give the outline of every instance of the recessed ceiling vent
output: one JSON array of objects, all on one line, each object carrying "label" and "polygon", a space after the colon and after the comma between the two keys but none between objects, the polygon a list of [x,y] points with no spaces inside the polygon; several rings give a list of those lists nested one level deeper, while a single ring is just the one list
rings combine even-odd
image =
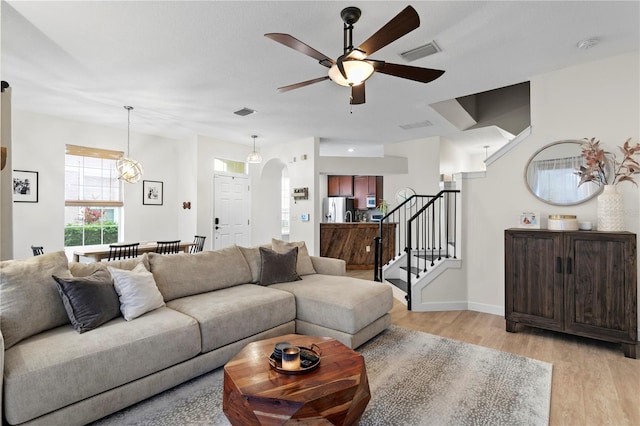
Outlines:
[{"label": "recessed ceiling vent", "polygon": [[245,116],[250,115],[256,112],[257,111],[245,107],[233,113],[240,116]]},{"label": "recessed ceiling vent", "polygon": [[400,54],[401,57],[410,62],[436,53],[440,52],[441,50],[434,40],[433,41],[424,45],[410,50]]},{"label": "recessed ceiling vent", "polygon": [[409,130],[419,128],[428,127],[433,125],[433,123],[428,120],[423,121],[415,123],[400,125],[399,127],[403,129],[404,130]]}]

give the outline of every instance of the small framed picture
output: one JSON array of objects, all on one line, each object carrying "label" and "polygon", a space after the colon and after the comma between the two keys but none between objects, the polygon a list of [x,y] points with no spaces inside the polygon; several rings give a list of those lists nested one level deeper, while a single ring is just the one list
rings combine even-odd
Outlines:
[{"label": "small framed picture", "polygon": [[163,205],[163,182],[159,181],[153,181],[143,180],[143,205]]},{"label": "small framed picture", "polygon": [[34,171],[13,170],[13,202],[25,202],[38,203],[38,172]]},{"label": "small framed picture", "polygon": [[519,222],[519,228],[540,228],[540,212],[524,212],[520,215]]}]

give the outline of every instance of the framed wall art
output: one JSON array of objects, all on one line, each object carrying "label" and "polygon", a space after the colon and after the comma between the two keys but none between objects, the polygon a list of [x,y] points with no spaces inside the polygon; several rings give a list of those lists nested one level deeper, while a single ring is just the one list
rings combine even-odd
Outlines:
[{"label": "framed wall art", "polygon": [[34,171],[17,170],[13,170],[13,202],[25,202],[38,203],[38,172]]},{"label": "framed wall art", "polygon": [[163,182],[159,181],[155,181],[143,180],[143,205],[163,205]]}]

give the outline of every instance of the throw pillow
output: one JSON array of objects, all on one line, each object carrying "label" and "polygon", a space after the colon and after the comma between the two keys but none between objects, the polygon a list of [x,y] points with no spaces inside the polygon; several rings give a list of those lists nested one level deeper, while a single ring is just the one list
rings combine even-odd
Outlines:
[{"label": "throw pillow", "polygon": [[301,279],[296,271],[296,266],[298,254],[297,246],[283,254],[267,248],[260,247],[261,263],[261,268],[259,284],[264,286],[277,283],[285,282],[296,281]]},{"label": "throw pillow", "polygon": [[120,305],[120,310],[127,321],[134,319],[143,314],[161,307],[165,305],[164,300],[156,285],[153,274],[146,270],[143,264],[139,264],[131,271],[116,269],[108,265],[108,269],[114,281],[114,287],[119,297]]},{"label": "throw pillow", "polygon": [[89,276],[78,278],[72,278],[53,276],[57,283],[57,287],[70,320],[75,330],[81,333],[91,330],[120,315],[120,306],[118,296],[114,288],[110,273],[106,270],[98,270]]},{"label": "throw pillow", "polygon": [[304,241],[294,242],[288,242],[276,239],[272,239],[272,247],[276,252],[283,253],[295,247],[298,247],[297,272],[300,276],[304,275],[315,274],[316,272]]},{"label": "throw pillow", "polygon": [[248,264],[251,271],[252,277],[252,283],[258,282],[260,278],[260,267],[261,259],[260,252],[258,247],[253,247],[249,248],[240,246],[237,246],[241,252]]},{"label": "throw pillow", "polygon": [[148,253],[144,253],[143,255],[136,258],[130,258],[126,259],[100,262],[83,263],[77,262],[69,262],[69,270],[74,277],[82,277],[90,275],[98,270],[103,270],[108,272],[107,266],[111,266],[118,269],[131,270],[135,268],[140,262],[145,266],[146,270],[150,270],[148,255]]},{"label": "throw pillow", "polygon": [[3,335],[5,351],[22,340],[46,330],[70,323],[52,275],[71,277],[68,267],[68,260],[63,250],[32,257],[22,260],[9,260],[0,262],[0,327]]}]

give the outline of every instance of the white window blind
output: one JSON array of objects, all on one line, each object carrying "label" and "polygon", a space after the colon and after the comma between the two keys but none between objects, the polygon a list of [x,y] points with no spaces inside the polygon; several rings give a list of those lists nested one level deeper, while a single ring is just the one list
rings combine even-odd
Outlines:
[{"label": "white window blind", "polygon": [[72,145],[66,145],[65,166],[65,206],[118,207],[123,206],[122,185],[118,179],[115,164],[118,159],[123,156],[123,152]]}]

